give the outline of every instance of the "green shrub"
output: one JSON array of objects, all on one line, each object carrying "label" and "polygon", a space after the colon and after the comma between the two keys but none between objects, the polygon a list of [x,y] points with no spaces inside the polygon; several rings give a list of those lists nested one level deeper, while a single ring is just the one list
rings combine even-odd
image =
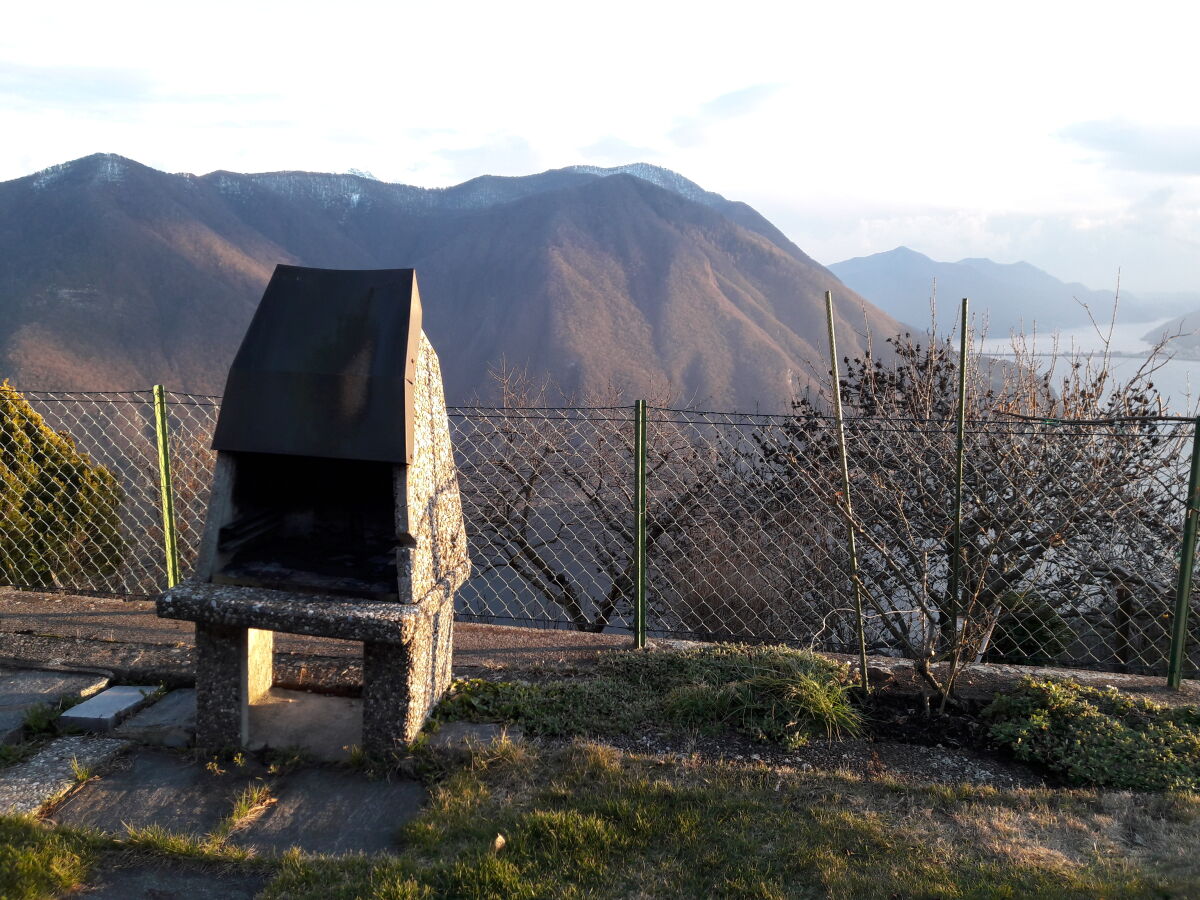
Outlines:
[{"label": "green shrub", "polygon": [[858,733],[861,721],[843,681],[844,668],[817,655],[784,647],[747,647],[735,645],[712,645],[694,649],[650,652],[612,651],[601,656],[594,677],[531,684],[474,679],[458,683],[437,711],[439,719],[497,719],[519,723],[532,734],[596,736],[633,733],[638,730],[662,725],[707,730],[730,727],[759,739],[793,746],[805,743],[814,733],[831,736]]},{"label": "green shrub", "polygon": [[1071,783],[1139,790],[1200,789],[1200,710],[1196,707],[1171,708],[1148,701],[1129,698],[1112,688],[1103,690],[1081,687],[1077,683],[1026,678],[1014,692],[997,698],[984,712],[992,739],[1012,749],[1019,759],[1038,762],[1064,775]]},{"label": "green shrub", "polygon": [[123,497],[116,476],[78,451],[71,437],[54,431],[6,381],[0,384],[0,582],[26,587],[77,586],[89,577],[111,574],[121,563],[125,549],[119,528],[119,510]]}]

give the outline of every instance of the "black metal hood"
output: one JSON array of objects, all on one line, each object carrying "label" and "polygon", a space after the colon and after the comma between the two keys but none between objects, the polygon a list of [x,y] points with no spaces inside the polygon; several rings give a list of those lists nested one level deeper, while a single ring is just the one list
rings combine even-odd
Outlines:
[{"label": "black metal hood", "polygon": [[229,372],[213,442],[215,450],[410,463],[412,456],[412,393],[423,318],[414,269],[330,270],[278,265],[266,289]]}]

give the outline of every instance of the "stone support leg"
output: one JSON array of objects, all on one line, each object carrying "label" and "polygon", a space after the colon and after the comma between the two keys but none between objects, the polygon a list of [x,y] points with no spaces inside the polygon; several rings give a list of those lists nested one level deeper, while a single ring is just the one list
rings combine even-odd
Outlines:
[{"label": "stone support leg", "polygon": [[372,755],[384,755],[403,748],[420,730],[419,724],[409,737],[408,718],[408,650],[402,645],[365,641],[363,651],[363,750]]},{"label": "stone support leg", "polygon": [[420,604],[417,614],[404,621],[400,644],[364,642],[363,691],[363,748],[370,753],[384,753],[401,748],[416,739],[431,713],[449,686],[452,678],[452,634],[454,613],[452,596],[447,596]]},{"label": "stone support leg", "polygon": [[243,746],[249,741],[249,707],[270,690],[273,677],[273,632],[257,629],[196,622],[196,675],[197,697],[196,743],[199,747],[214,750]]}]

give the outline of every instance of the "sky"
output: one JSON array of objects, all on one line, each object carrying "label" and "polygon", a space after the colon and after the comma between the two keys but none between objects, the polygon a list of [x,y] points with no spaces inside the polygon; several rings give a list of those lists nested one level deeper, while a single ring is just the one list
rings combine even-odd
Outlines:
[{"label": "sky", "polygon": [[96,152],[118,153],[164,171],[365,171],[384,181],[443,187],[482,174],[519,175],[580,163],[611,166],[640,160],[673,169],[708,189],[754,206],[814,258],[827,264],[904,245],[944,261],[973,256],[1034,263],[1059,278],[1104,288],[1138,291],[1200,291],[1200,74],[1195,48],[1200,12],[1183,3],[868,2],[554,2],[328,3],[206,0],[204,4],[13,0],[0,16],[0,181]]}]

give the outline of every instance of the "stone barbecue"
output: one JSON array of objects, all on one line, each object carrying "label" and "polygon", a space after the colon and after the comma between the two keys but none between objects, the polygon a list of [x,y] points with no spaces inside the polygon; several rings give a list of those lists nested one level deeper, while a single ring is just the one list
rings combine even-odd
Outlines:
[{"label": "stone barbecue", "polygon": [[251,710],[272,688],[273,633],[277,631],[363,641],[363,749],[382,753],[413,740],[451,679],[453,597],[471,572],[437,355],[421,330],[421,307],[415,272],[410,269],[357,271],[277,266],[231,368],[213,443],[217,453],[211,497],[195,575],[158,599],[158,615],[196,622],[197,672],[197,744],[204,747],[248,746],[253,740]]}]

